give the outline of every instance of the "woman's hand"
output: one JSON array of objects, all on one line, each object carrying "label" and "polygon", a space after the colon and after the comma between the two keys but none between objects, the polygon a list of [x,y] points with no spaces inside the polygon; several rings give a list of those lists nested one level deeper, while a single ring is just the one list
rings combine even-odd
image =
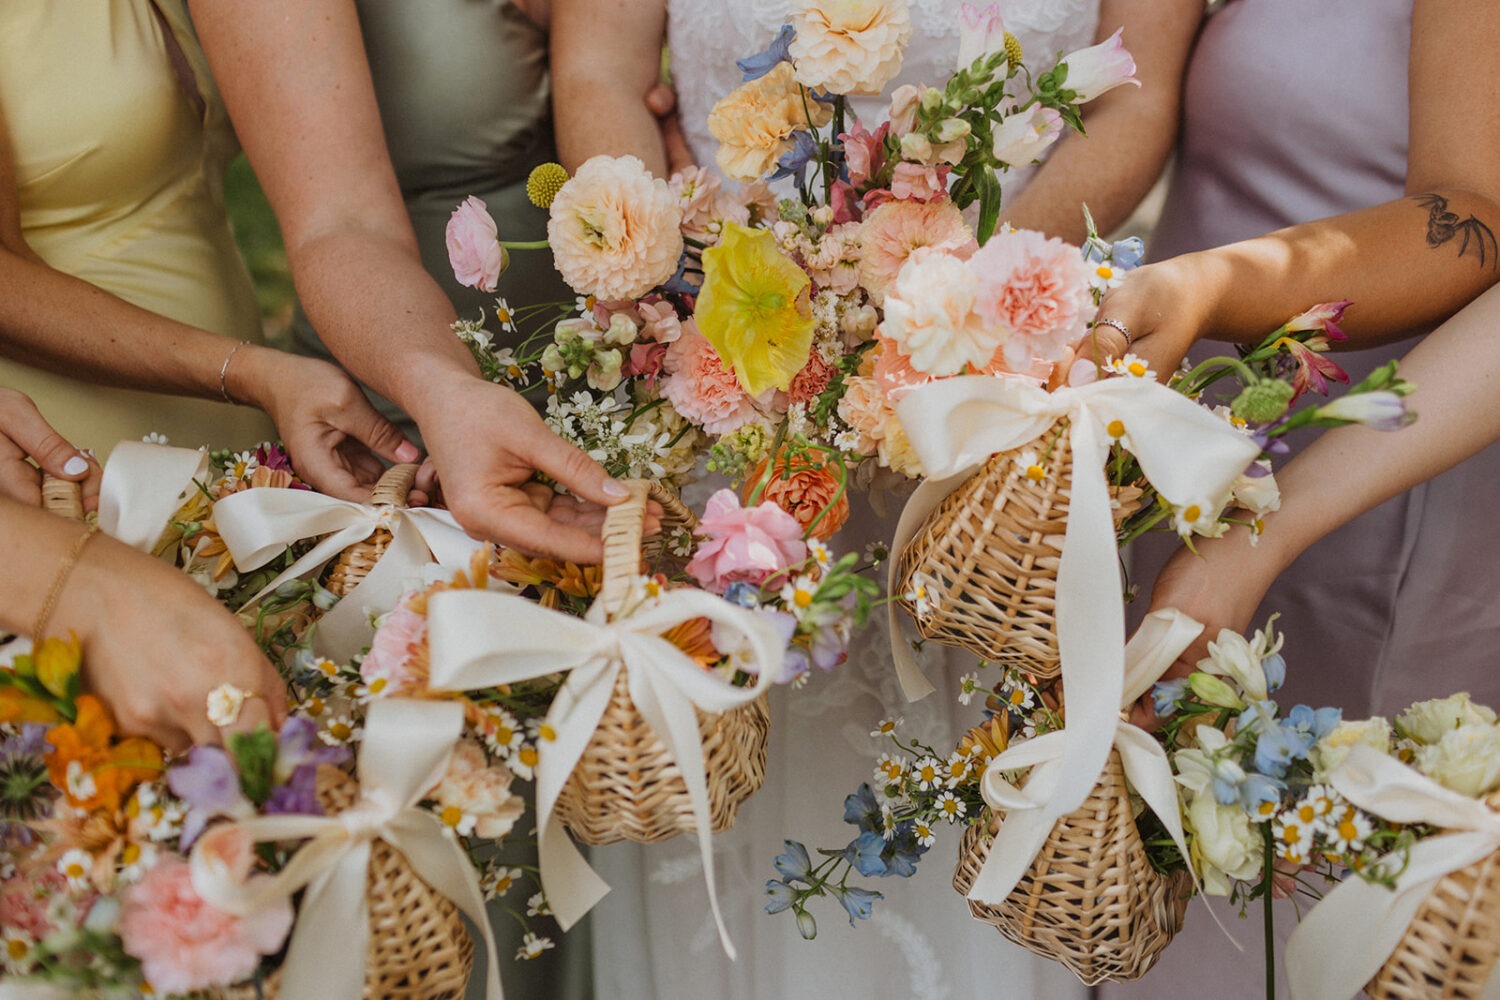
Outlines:
[{"label": "woman's hand", "polygon": [[[1124,283],[1106,294],[1099,308],[1095,322],[1095,332],[1102,338],[1118,331],[1115,322],[1129,331],[1129,346],[1123,348],[1144,359],[1163,381],[1177,368],[1197,340],[1209,334],[1213,302],[1211,287],[1196,271],[1192,257],[1181,257],[1141,267],[1129,273]],[[1118,340],[1122,347],[1125,339],[1122,335]]]},{"label": "woman's hand", "polygon": [[68,442],[48,424],[29,397],[17,391],[0,387],[0,494],[33,506],[41,506],[41,481],[43,472],[62,479],[80,483],[85,511],[97,509],[102,471],[97,461]]},{"label": "woman's hand", "polygon": [[254,402],[272,418],[299,475],[323,493],[349,500],[364,502],[385,468],[383,462],[413,462],[420,450],[374,408],[349,376],[332,364],[267,348],[246,348],[230,369],[230,394],[234,399]]}]

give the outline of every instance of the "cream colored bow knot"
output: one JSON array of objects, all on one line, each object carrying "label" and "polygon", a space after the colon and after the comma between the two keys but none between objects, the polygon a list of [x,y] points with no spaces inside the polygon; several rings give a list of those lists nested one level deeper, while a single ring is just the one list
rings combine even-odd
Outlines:
[{"label": "cream colored bow knot", "polygon": [[[902,512],[892,550],[899,554],[938,505],[994,454],[1031,442],[1061,419],[1068,419],[1073,465],[1068,522],[1058,574],[1055,615],[1063,685],[1068,697],[1066,728],[1054,740],[1063,747],[1055,791],[1038,821],[1048,824],[1080,807],[1097,780],[1117,733],[1116,720],[1124,691],[1125,625],[1116,536],[1105,471],[1111,441],[1117,436],[1137,459],[1146,476],[1162,496],[1175,504],[1194,503],[1215,507],[1230,494],[1234,481],[1259,454],[1259,446],[1207,409],[1150,379],[1114,378],[1049,393],[1028,382],[984,376],[967,376],[933,382],[913,390],[897,404],[897,412],[927,475]],[[921,698],[933,690],[901,638],[893,603],[888,616],[899,678],[909,699]],[[890,561],[890,587],[895,588],[898,558]]]},{"label": "cream colored bow knot", "polygon": [[[1047,808],[1056,796],[1064,762],[1066,730],[1059,730],[1013,745],[989,762],[982,780],[981,793],[989,808],[1007,813],[988,855],[967,897],[990,904],[1000,904],[1017,885],[1045,843],[1055,821]],[[1181,820],[1179,800],[1170,762],[1156,738],[1124,720],[1117,720],[1111,734],[1114,748],[1119,751],[1127,780],[1161,821],[1185,859],[1189,856]],[[1174,609],[1149,614],[1124,651],[1127,664],[1121,706],[1128,709],[1201,633],[1204,626]],[[1017,788],[1004,775],[1026,768],[1032,769],[1024,787]]]},{"label": "cream colored bow knot", "polygon": [[[1401,871],[1392,890],[1351,873],[1303,918],[1288,943],[1286,965],[1293,1000],[1339,1000],[1357,995],[1394,952],[1419,909],[1441,879],[1500,851],[1500,815],[1481,802],[1448,789],[1372,747],[1356,745],[1329,779],[1336,790],[1358,808],[1399,824],[1426,824],[1449,832],[1414,843],[1405,858],[1392,857],[1393,867]],[[1500,1000],[1500,977],[1492,973],[1480,995],[1483,1000]]]},{"label": "cream colored bow knot", "polygon": [[[695,708],[710,713],[722,713],[757,699],[778,672],[785,649],[773,627],[762,616],[699,590],[671,590],[626,618],[606,623],[601,603],[596,603],[585,620],[569,616],[515,596],[489,591],[440,591],[429,602],[430,684],[435,691],[464,691],[515,683],[569,671],[545,718],[556,739],[541,746],[536,775],[538,843],[542,881],[554,915],[565,930],[582,917],[609,889],[567,836],[555,809],[559,795],[594,734],[610,700],[620,669],[626,669],[630,696],[682,773],[692,805],[711,907],[726,953],[736,955],[718,907],[710,843],[711,827],[702,743]],[[750,653],[743,669],[757,677],[754,686],[738,689],[702,667],[661,635],[675,626],[702,617],[741,636]]]},{"label": "cream colored bow knot", "polygon": [[353,807],[336,816],[266,815],[239,821],[232,826],[258,843],[310,839],[298,849],[282,872],[238,882],[203,850],[208,834],[195,845],[190,860],[194,888],[207,902],[229,913],[250,914],[307,886],[282,970],[282,997],[359,997],[363,990],[369,943],[367,881],[372,842],[380,838],[400,852],[423,882],[453,902],[475,924],[488,955],[486,989],[487,1000],[502,1000],[497,955],[478,880],[466,854],[440,821],[417,803],[441,778],[463,726],[463,708],[459,703],[389,698],[371,703],[359,752],[360,798]]},{"label": "cream colored bow knot", "polygon": [[224,498],[215,505],[215,524],[241,572],[260,568],[296,541],[320,535],[327,536],[247,602],[248,608],[287,581],[315,572],[346,548],[365,539],[382,527],[394,536],[382,556],[364,579],[318,622],[313,639],[314,651],[342,664],[370,643],[369,611],[389,611],[432,561],[454,570],[467,567],[470,556],[483,544],[467,536],[447,511],[355,503],[304,490],[282,489],[250,489]]},{"label": "cream colored bow knot", "polygon": [[196,482],[207,478],[209,460],[206,452],[123,440],[114,448],[104,469],[99,502],[99,523],[102,531],[142,551],[151,552],[171,519],[197,487]]}]

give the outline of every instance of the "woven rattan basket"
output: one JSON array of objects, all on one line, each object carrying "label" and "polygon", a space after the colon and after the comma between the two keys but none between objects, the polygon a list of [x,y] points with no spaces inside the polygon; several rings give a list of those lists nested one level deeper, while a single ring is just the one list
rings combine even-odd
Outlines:
[{"label": "woven rattan basket", "polygon": [[[1472,1000],[1481,996],[1500,959],[1500,852],[1440,879],[1418,910],[1394,952],[1367,986],[1366,993],[1375,1000]],[[1491,809],[1500,809],[1500,793],[1488,800]]]},{"label": "woven rattan basket", "polygon": [[[454,904],[424,883],[398,851],[378,838],[372,845],[367,888],[370,934],[363,1000],[455,1000],[463,996],[473,966],[473,943]],[[359,792],[356,781],[334,768],[324,766],[318,773],[318,795],[327,813],[337,813],[351,806]],[[273,972],[260,983],[250,982],[219,992],[223,1000],[268,1000],[279,996],[279,973]]]},{"label": "woven rattan basket", "polygon": [[[651,843],[696,829],[686,785],[677,764],[635,707],[628,693],[626,670],[621,670],[601,721],[559,797],[556,811],[578,841],[595,846],[624,840]],[[764,695],[752,702],[722,714],[699,713],[712,829],[717,832],[732,826],[740,804],[764,783],[769,717]],[[605,551],[602,589],[599,599],[612,617],[619,612],[640,569],[643,520],[648,497],[662,503],[667,520],[693,517],[669,492],[655,483],[632,481],[630,499],[610,508],[604,529]]]},{"label": "woven rattan basket", "polygon": [[82,503],[80,484],[44,473],[42,477],[42,498],[44,510],[75,521],[85,521],[85,515]]},{"label": "woven rattan basket", "polygon": [[[1062,963],[1087,985],[1137,979],[1148,971],[1180,928],[1191,891],[1191,877],[1185,869],[1166,877],[1152,868],[1134,820],[1119,753],[1112,751],[1098,784],[1080,809],[1059,820],[1033,863],[1011,894],[997,906],[968,900],[974,918],[995,925],[1003,936],[1035,954]],[[966,828],[952,885],[966,896],[988,854],[1000,820],[990,817]]]},{"label": "woven rattan basket", "polygon": [[[339,555],[322,577],[324,586],[338,596],[345,596],[361,582],[383,555],[393,538],[391,531],[383,527],[376,529],[369,537],[352,545]],[[415,464],[398,464],[387,469],[374,487],[369,503],[374,506],[407,507],[409,494],[419,467]]]},{"label": "woven rattan basket", "polygon": [[[1054,619],[1057,573],[1066,526],[1073,460],[1065,423],[1059,422],[1023,449],[994,454],[979,471],[940,504],[898,556],[899,595],[925,590],[929,608],[919,617],[915,602],[903,597],[897,601],[915,620],[920,633],[933,641],[968,650],[994,663],[1021,668],[1044,680],[1056,677],[1060,670]],[[1022,451],[1032,451],[1046,475],[1032,479],[1019,459]]]}]

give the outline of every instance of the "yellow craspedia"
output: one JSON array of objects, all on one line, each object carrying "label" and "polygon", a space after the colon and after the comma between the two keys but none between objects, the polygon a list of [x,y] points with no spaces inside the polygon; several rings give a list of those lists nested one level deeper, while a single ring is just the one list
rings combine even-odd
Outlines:
[{"label": "yellow craspedia", "polygon": [[1023,59],[1023,50],[1019,38],[1007,31],[1004,36],[1004,47],[1008,60],[1013,67],[1021,64]]},{"label": "yellow craspedia", "polygon": [[699,330],[715,349],[722,361],[734,371],[741,386],[752,397],[772,388],[785,390],[809,360],[815,326],[810,307],[810,280],[806,272],[781,251],[770,231],[727,223],[720,244],[702,252],[704,279],[694,315]]},{"label": "yellow craspedia", "polygon": [[557,194],[569,178],[566,169],[556,162],[546,162],[533,169],[527,179],[526,192],[529,199],[535,206],[544,209],[549,208]]}]

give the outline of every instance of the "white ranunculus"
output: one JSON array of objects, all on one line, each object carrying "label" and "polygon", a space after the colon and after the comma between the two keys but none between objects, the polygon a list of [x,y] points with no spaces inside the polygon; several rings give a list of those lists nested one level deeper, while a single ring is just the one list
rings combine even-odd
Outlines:
[{"label": "white ranunculus", "polygon": [[1423,744],[1436,744],[1447,732],[1466,725],[1496,723],[1496,713],[1488,707],[1474,703],[1467,692],[1460,692],[1445,698],[1427,700],[1414,703],[1396,719],[1398,727],[1409,736]]},{"label": "white ranunculus", "polygon": [[1444,786],[1458,793],[1475,797],[1483,796],[1500,786],[1500,729],[1491,724],[1467,724],[1446,732],[1436,744],[1421,747],[1417,752],[1416,761],[1417,768]]},{"label": "white ranunculus", "polygon": [[1314,769],[1314,781],[1323,782],[1333,770],[1346,759],[1352,747],[1356,745],[1367,745],[1385,754],[1390,753],[1391,726],[1385,717],[1374,717],[1361,721],[1346,720],[1340,722],[1336,728],[1318,741],[1309,754],[1309,760]]},{"label": "white ranunculus", "polygon": [[1211,794],[1191,796],[1186,811],[1186,826],[1190,839],[1190,850],[1206,895],[1228,896],[1231,889],[1230,879],[1251,880],[1258,876],[1261,870],[1262,842],[1259,830],[1254,827],[1246,813],[1238,805],[1220,806]]}]

